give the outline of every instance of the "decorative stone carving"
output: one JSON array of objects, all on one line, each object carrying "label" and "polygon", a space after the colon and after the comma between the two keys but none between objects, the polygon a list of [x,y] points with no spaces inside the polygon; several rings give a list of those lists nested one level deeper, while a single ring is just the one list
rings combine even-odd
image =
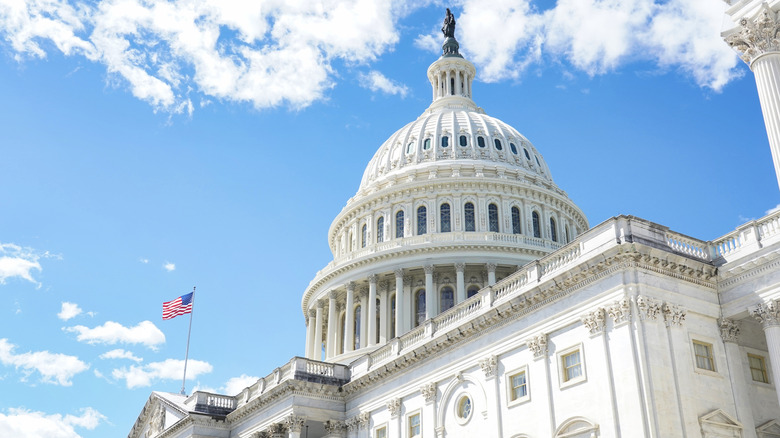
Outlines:
[{"label": "decorative stone carving", "polygon": [[392,417],[396,417],[400,414],[401,408],[401,399],[399,398],[393,398],[387,402],[387,408],[391,416]]},{"label": "decorative stone carving", "polygon": [[260,432],[256,432],[250,436],[253,438],[271,438],[271,436],[270,432],[266,431],[258,431]]},{"label": "decorative stone carving", "polygon": [[357,417],[353,417],[351,418],[350,418],[345,421],[346,429],[349,432],[355,432],[358,428],[358,421]]},{"label": "decorative stone carving", "polygon": [[608,315],[612,318],[615,325],[621,324],[622,323],[629,322],[631,318],[631,306],[629,297],[625,297],[620,300],[614,302],[614,304],[608,307],[607,310]]},{"label": "decorative stone carving", "polygon": [[363,412],[356,417],[358,427],[363,429],[367,429],[369,425],[370,421],[370,413],[368,412]]},{"label": "decorative stone carving", "polygon": [[603,333],[605,329],[606,323],[606,319],[605,310],[602,308],[597,309],[597,310],[581,316],[581,320],[583,324],[587,327],[591,335],[595,335]]},{"label": "decorative stone carving", "polygon": [[347,426],[344,421],[333,420],[329,420],[324,423],[325,430],[329,434],[339,434],[339,433],[343,434],[347,430]]},{"label": "decorative stone carving", "polygon": [[726,37],[726,42],[733,48],[742,53],[741,57],[743,61],[750,65],[757,57],[768,52],[780,51],[780,22],[778,22],[778,14],[770,9],[765,2],[762,6],[762,10],[757,19],[753,21],[743,18],[740,20],[741,32]]},{"label": "decorative stone carving", "polygon": [[455,266],[456,271],[459,272],[464,272],[465,268],[465,263],[456,263]]},{"label": "decorative stone carving", "polygon": [[335,300],[338,296],[338,294],[336,290],[331,290],[328,295],[329,299],[333,299]]},{"label": "decorative stone carving", "polygon": [[721,336],[724,342],[730,342],[737,343],[740,330],[740,324],[733,320],[725,318],[721,318],[718,322],[720,327]]},{"label": "decorative stone carving", "polygon": [[420,392],[421,392],[424,398],[426,403],[430,403],[434,401],[436,397],[436,383],[429,383],[424,385],[420,388]]},{"label": "decorative stone carving", "polygon": [[656,320],[661,310],[661,303],[657,300],[650,297],[639,295],[636,299],[637,306],[639,313],[640,317],[644,320]]},{"label": "decorative stone carving", "polygon": [[547,334],[541,334],[526,340],[528,347],[533,353],[535,359],[541,358],[546,356],[548,350],[547,347]]},{"label": "decorative stone carving", "polygon": [[403,279],[404,275],[404,273],[403,269],[395,269],[394,272],[396,279],[401,278]]},{"label": "decorative stone carving", "polygon": [[305,422],[305,418],[301,416],[296,416],[292,414],[284,418],[284,423],[287,429],[291,432],[296,432],[301,433],[302,429]]},{"label": "decorative stone carving", "polygon": [[376,284],[378,279],[378,276],[375,274],[370,274],[368,277],[369,283],[373,283]]},{"label": "decorative stone carving", "polygon": [[349,281],[348,283],[347,281],[346,288],[349,292],[350,290],[354,292],[356,284],[354,281]]},{"label": "decorative stone carving", "polygon": [[487,271],[490,272],[495,272],[496,268],[497,268],[497,264],[493,262],[490,262],[486,264]]},{"label": "decorative stone carving", "polygon": [[287,432],[287,429],[284,423],[274,423],[269,427],[268,432],[270,432],[270,436],[273,438],[284,438]]},{"label": "decorative stone carving", "polygon": [[434,266],[432,265],[424,265],[423,268],[426,275],[429,274],[433,274],[434,272]]},{"label": "decorative stone carving", "polygon": [[681,326],[685,319],[687,312],[683,307],[676,305],[668,303],[664,303],[663,308],[664,319],[667,326]]},{"label": "decorative stone carving", "polygon": [[486,378],[494,377],[496,375],[497,367],[497,356],[492,355],[488,357],[479,361],[479,365],[484,373]]},{"label": "decorative stone carving", "polygon": [[760,303],[748,309],[749,314],[757,320],[765,329],[769,327],[780,325],[780,307],[774,300],[767,303]]},{"label": "decorative stone carving", "polygon": [[145,435],[146,438],[151,438],[156,436],[164,430],[165,422],[165,416],[166,412],[164,407],[162,404],[158,403],[152,412],[154,412],[149,423],[149,427],[146,432]]}]

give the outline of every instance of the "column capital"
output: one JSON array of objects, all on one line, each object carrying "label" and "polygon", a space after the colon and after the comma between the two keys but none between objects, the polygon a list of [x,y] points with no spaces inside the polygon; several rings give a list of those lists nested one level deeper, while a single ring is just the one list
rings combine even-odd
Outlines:
[{"label": "column capital", "polygon": [[377,275],[372,273],[368,277],[369,283],[374,285],[377,283],[378,277]]},{"label": "column capital", "polygon": [[547,335],[543,333],[526,340],[528,347],[533,353],[535,359],[541,358],[546,356],[548,351],[547,344]]},{"label": "column capital", "polygon": [[456,263],[455,266],[456,272],[460,272],[463,273],[465,270],[465,263]]},{"label": "column capital", "polygon": [[423,385],[420,389],[426,403],[431,403],[435,400],[437,391],[436,383],[434,382]]},{"label": "column capital", "polygon": [[302,429],[305,422],[305,418],[301,416],[296,416],[292,414],[286,417],[285,417],[284,421],[286,426],[290,432],[296,432],[301,433]]},{"label": "column capital", "polygon": [[327,300],[321,299],[319,300],[317,300],[317,308],[319,309],[323,309],[325,306],[327,302]]},{"label": "column capital", "polygon": [[748,313],[758,321],[762,325],[765,330],[770,327],[780,326],[780,308],[776,301],[770,301],[767,303],[760,303],[748,309]]},{"label": "column capital", "polygon": [[725,318],[719,318],[718,323],[720,328],[721,336],[724,342],[728,342],[737,343],[740,330],[740,323],[731,319]]},{"label": "column capital", "polygon": [[606,325],[606,317],[604,308],[599,308],[596,310],[585,314],[580,317],[581,321],[588,329],[591,335],[593,336],[601,334],[604,332]]},{"label": "column capital", "polygon": [[780,39],[777,38],[778,31],[780,31],[780,22],[778,19],[778,13],[774,11],[765,3],[761,7],[762,9],[755,21],[744,17],[740,19],[739,24],[738,31],[725,37],[725,41],[733,48],[740,52],[742,60],[749,65],[761,55],[772,52],[776,52],[780,53]]},{"label": "column capital", "polygon": [[497,264],[492,262],[488,262],[486,265],[488,272],[495,272],[496,268],[497,268]]},{"label": "column capital", "polygon": [[330,290],[328,294],[328,298],[331,300],[335,300],[337,298],[338,294],[336,290]]},{"label": "column capital", "polygon": [[432,275],[434,272],[434,266],[432,265],[424,265],[423,268],[426,275]]},{"label": "column capital", "polygon": [[485,375],[486,379],[493,377],[495,377],[498,368],[497,357],[496,355],[492,355],[478,361],[481,368]]},{"label": "column capital", "polygon": [[316,310],[314,309],[309,309],[308,312],[308,317],[313,318],[316,316]]},{"label": "column capital", "polygon": [[394,272],[396,279],[402,279],[404,276],[404,270],[402,269],[395,269]]},{"label": "column capital", "polygon": [[399,398],[393,398],[387,402],[387,408],[390,413],[392,419],[396,417],[400,414],[401,408],[401,399]]},{"label": "column capital", "polygon": [[354,281],[350,281],[346,283],[346,287],[347,291],[354,291],[355,289],[356,284]]}]

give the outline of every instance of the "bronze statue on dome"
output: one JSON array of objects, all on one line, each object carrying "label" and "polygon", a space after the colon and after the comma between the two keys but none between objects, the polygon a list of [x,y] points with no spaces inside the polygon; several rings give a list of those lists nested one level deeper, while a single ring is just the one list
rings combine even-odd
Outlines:
[{"label": "bronze statue on dome", "polygon": [[446,16],[444,20],[444,23],[441,29],[445,37],[450,38],[454,38],[454,34],[456,22],[454,17],[449,8],[446,8]]}]

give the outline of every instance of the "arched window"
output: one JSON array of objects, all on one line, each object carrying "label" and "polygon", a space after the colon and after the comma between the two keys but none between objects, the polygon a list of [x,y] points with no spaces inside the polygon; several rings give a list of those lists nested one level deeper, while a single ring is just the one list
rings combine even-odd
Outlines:
[{"label": "arched window", "polygon": [[489,223],[489,231],[494,232],[499,232],[498,208],[496,204],[491,203],[488,207]]},{"label": "arched window", "polygon": [[368,225],[364,224],[361,229],[361,247],[364,248],[366,247],[367,241],[367,226]]},{"label": "arched window", "polygon": [[496,150],[500,151],[503,149],[501,141],[498,139],[494,139],[494,143]]},{"label": "arched window", "polygon": [[512,207],[511,211],[512,219],[512,230],[513,234],[521,234],[520,213],[520,211],[518,207]]},{"label": "arched window", "polygon": [[570,236],[569,229],[568,225],[565,225],[564,230],[565,231],[565,235],[566,243],[569,243],[571,240]]},{"label": "arched window", "polygon": [[451,232],[451,222],[450,205],[447,203],[445,203],[440,206],[440,223],[441,232]]},{"label": "arched window", "polygon": [[445,136],[441,137],[441,145],[444,149],[445,148],[449,146],[449,137]]},{"label": "arched window", "polygon": [[510,142],[510,148],[513,154],[516,155],[517,155],[518,152],[515,144]]},{"label": "arched window", "polygon": [[403,238],[404,236],[404,212],[399,210],[396,214],[396,225],[395,223],[396,230],[395,237],[398,238]]},{"label": "arched window", "polygon": [[550,219],[551,239],[555,242],[559,241],[558,240],[557,235],[556,221],[551,216]]},{"label": "arched window", "polygon": [[416,292],[415,299],[415,313],[416,317],[414,322],[415,327],[421,325],[425,321],[426,317],[426,293],[425,289],[420,289]]},{"label": "arched window", "polygon": [[464,227],[465,231],[475,231],[475,216],[474,203],[469,202],[464,205]]},{"label": "arched window", "polygon": [[421,235],[426,234],[427,230],[426,223],[427,225],[427,210],[425,206],[420,206],[417,210],[417,235]]},{"label": "arched window", "polygon": [[442,288],[440,294],[440,312],[444,312],[454,306],[454,292],[452,288],[447,286]]},{"label": "arched window", "polygon": [[465,135],[461,135],[459,138],[459,142],[460,146],[464,147],[467,146],[468,142],[467,143],[467,138]]},{"label": "arched window", "polygon": [[455,95],[455,80],[453,76],[450,80],[451,84],[450,93],[451,95]]},{"label": "arched window", "polygon": [[355,320],[354,321],[354,328],[353,326],[354,334],[354,349],[357,350],[360,348],[361,326],[361,307],[359,304],[355,309],[354,316]]},{"label": "arched window", "polygon": [[431,139],[429,138],[424,139],[423,150],[429,150],[431,147]]},{"label": "arched window", "polygon": [[477,294],[479,290],[479,287],[477,286],[471,285],[473,286],[469,286],[467,290],[467,298],[470,298]]},{"label": "arched window", "polygon": [[477,139],[478,146],[481,148],[484,148],[485,146],[485,141],[484,137],[480,136],[478,136]]},{"label": "arched window", "polygon": [[384,219],[383,217],[379,217],[377,221],[377,243],[381,243],[384,239]]},{"label": "arched window", "polygon": [[541,238],[541,234],[540,223],[539,215],[536,211],[532,212],[533,233],[534,237],[539,238]]},{"label": "arched window", "polygon": [[524,154],[527,160],[531,160],[530,154],[529,154],[528,150],[524,148]]},{"label": "arched window", "polygon": [[415,143],[411,142],[407,144],[406,150],[406,154],[410,154],[413,152],[414,148],[414,144]]},{"label": "arched window", "polygon": [[390,319],[389,335],[389,339],[396,337],[396,297],[394,293],[390,300],[390,314],[389,321]]}]

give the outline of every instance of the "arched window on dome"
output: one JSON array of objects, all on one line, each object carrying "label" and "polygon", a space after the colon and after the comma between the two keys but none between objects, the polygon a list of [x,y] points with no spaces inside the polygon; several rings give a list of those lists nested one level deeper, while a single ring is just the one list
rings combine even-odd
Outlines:
[{"label": "arched window on dome", "polygon": [[361,247],[364,248],[366,247],[367,241],[367,226],[368,225],[364,224],[361,229]]},{"label": "arched window on dome", "polygon": [[498,139],[494,139],[494,145],[496,150],[501,151],[503,148],[501,141]]},{"label": "arched window on dome", "polygon": [[533,236],[537,238],[541,238],[541,235],[540,220],[538,212],[534,211],[532,214],[533,232]]},{"label": "arched window on dome", "polygon": [[377,243],[381,243],[384,239],[384,218],[380,216],[377,220]]},{"label": "arched window on dome", "polygon": [[452,77],[450,79],[450,93],[451,95],[455,95],[455,79],[456,78]]},{"label": "arched window on dome", "polygon": [[475,215],[474,204],[468,201],[464,206],[464,227],[465,231],[475,231]]},{"label": "arched window on dome", "polygon": [[393,294],[390,299],[390,314],[389,319],[390,323],[389,330],[389,339],[396,337],[396,318],[395,320],[396,312],[396,296],[397,295]]},{"label": "arched window on dome", "polygon": [[404,212],[401,210],[396,213],[395,227],[396,231],[395,236],[397,238],[403,238],[404,236]]},{"label": "arched window on dome", "polygon": [[520,211],[518,207],[512,207],[511,211],[512,221],[512,230],[513,234],[521,234],[522,230],[521,229],[520,215]]},{"label": "arched window on dome", "polygon": [[484,137],[480,136],[478,136],[477,139],[478,146],[481,148],[484,148],[485,146],[485,141]]},{"label": "arched window on dome", "polygon": [[442,136],[441,139],[441,147],[445,148],[449,146],[449,137],[447,136]]},{"label": "arched window on dome", "polygon": [[445,203],[440,206],[440,226],[441,232],[451,232],[451,211],[449,203]]},{"label": "arched window on dome", "polygon": [[429,150],[431,147],[431,140],[430,138],[426,138],[424,141],[423,146],[423,150]]},{"label": "arched window on dome", "polygon": [[460,146],[465,147],[469,144],[468,143],[467,136],[463,135],[462,134],[459,138],[459,142]]},{"label": "arched window on dome", "polygon": [[354,319],[355,318],[353,327],[354,333],[354,350],[359,350],[361,343],[360,344],[361,330],[361,310],[362,310],[360,305],[355,307],[354,315]]},{"label": "arched window on dome", "polygon": [[416,327],[420,325],[425,321],[426,317],[426,293],[425,289],[419,289],[415,294],[415,315],[414,326]]},{"label": "arched window on dome", "polygon": [[517,148],[515,144],[510,142],[510,147],[511,151],[515,156],[518,153]]},{"label": "arched window on dome", "polygon": [[551,238],[554,242],[558,242],[557,231],[556,222],[554,218],[550,217],[550,232]]},{"label": "arched window on dome", "polygon": [[478,286],[474,285],[470,286],[469,286],[467,290],[467,298],[471,298],[472,297],[478,293],[480,288]]},{"label": "arched window on dome", "polygon": [[527,149],[525,147],[523,150],[524,152],[524,156],[525,154],[526,159],[530,161],[531,159],[530,155]]},{"label": "arched window on dome", "polygon": [[440,294],[440,312],[444,312],[454,306],[454,292],[452,288],[448,286],[446,286],[441,289]]},{"label": "arched window on dome", "polygon": [[422,235],[426,234],[427,230],[427,210],[425,206],[420,206],[417,210],[417,235]]},{"label": "arched window on dome", "polygon": [[569,243],[571,241],[569,229],[568,225],[565,225],[564,229],[565,233],[565,235],[566,243]]},{"label": "arched window on dome", "polygon": [[499,232],[499,227],[498,208],[496,204],[492,203],[488,205],[489,227],[489,231],[494,232]]}]

